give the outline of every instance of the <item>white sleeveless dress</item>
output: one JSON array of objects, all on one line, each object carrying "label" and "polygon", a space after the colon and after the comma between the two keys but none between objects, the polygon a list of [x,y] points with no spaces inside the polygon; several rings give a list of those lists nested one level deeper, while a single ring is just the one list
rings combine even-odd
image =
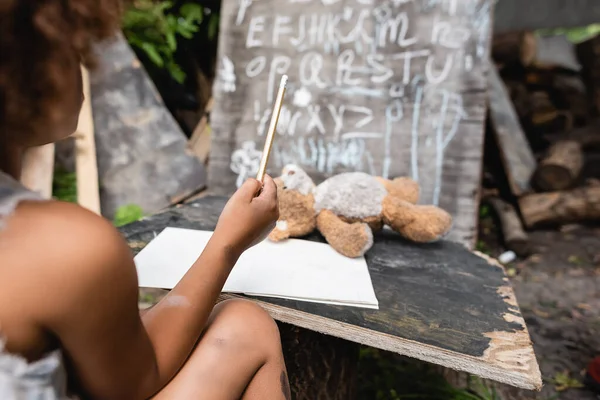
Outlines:
[{"label": "white sleeveless dress", "polygon": [[[22,357],[6,352],[4,348],[5,344],[0,331],[0,400],[67,400],[72,398],[67,396],[66,371],[62,354],[59,349],[50,353],[38,360],[30,363]],[[12,178],[0,171],[0,230],[4,228],[5,220],[15,209],[20,201],[29,200],[43,200],[39,195],[26,189]]]}]

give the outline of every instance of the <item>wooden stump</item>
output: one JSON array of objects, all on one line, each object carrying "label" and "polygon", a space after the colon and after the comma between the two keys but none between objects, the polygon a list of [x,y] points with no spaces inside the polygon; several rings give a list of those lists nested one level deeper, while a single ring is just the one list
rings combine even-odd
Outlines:
[{"label": "wooden stump", "polygon": [[486,199],[486,200],[493,208],[501,224],[504,241],[506,248],[513,251],[518,255],[522,257],[528,256],[531,251],[531,247],[528,235],[526,233],[523,228],[521,221],[514,207],[500,198],[496,197],[491,197]]},{"label": "wooden stump", "polygon": [[551,146],[546,157],[540,162],[535,172],[533,177],[535,185],[540,189],[544,191],[557,191],[571,188],[577,180],[580,174],[583,164],[584,159],[581,146],[578,142],[571,140],[564,140],[558,142]]},{"label": "wooden stump", "polygon": [[523,197],[519,201],[520,208],[525,223],[527,227],[532,227],[537,225],[554,224],[562,224],[594,220],[600,219],[600,186],[590,186],[562,192],[554,192],[535,194]]},{"label": "wooden stump", "polygon": [[292,398],[299,400],[351,400],[355,398],[359,345],[355,343],[283,323],[278,323],[280,330],[284,355],[292,392]]},{"label": "wooden stump", "polygon": [[492,53],[492,58],[497,62],[503,65],[512,65],[516,64],[524,66],[528,66],[534,61],[536,54],[536,38],[533,32],[524,31],[518,32],[510,32],[493,36]]}]

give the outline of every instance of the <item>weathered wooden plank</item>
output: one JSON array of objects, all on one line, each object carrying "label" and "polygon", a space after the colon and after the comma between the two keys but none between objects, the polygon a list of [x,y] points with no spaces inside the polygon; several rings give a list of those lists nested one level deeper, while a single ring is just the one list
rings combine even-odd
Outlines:
[{"label": "weathered wooden plank", "polygon": [[275,175],[288,163],[300,164],[317,182],[336,173],[357,170],[386,177],[409,175],[421,184],[421,202],[439,205],[453,215],[455,223],[449,238],[470,246],[474,245],[481,165],[486,93],[485,71],[488,67],[492,0],[448,1],[331,1],[269,1],[239,3],[233,0],[222,3],[217,76],[213,93],[215,104],[211,117],[212,139],[209,166],[209,188],[213,193],[228,194],[257,171],[276,84],[283,72],[290,78],[268,172]]},{"label": "weathered wooden plank", "polygon": [[26,187],[33,191],[37,192],[44,198],[48,199],[52,197],[52,189],[55,155],[55,143],[29,148],[25,153],[23,159],[21,177],[21,183]]},{"label": "weathered wooden plank", "polygon": [[193,155],[186,152],[187,139],[163,102],[155,87],[132,50],[121,35],[113,40],[98,46],[99,67],[90,75],[97,155],[103,216],[111,217],[119,206],[131,203],[137,204],[146,212],[154,212],[170,205],[173,199],[178,199],[203,187],[205,183],[205,171],[203,165]]},{"label": "weathered wooden plank", "polygon": [[84,99],[81,109],[77,128],[74,137],[75,141],[77,185],[77,202],[83,207],[97,214],[101,213],[98,172],[95,141],[93,115],[91,100],[89,73],[87,69],[82,66],[82,75]]},{"label": "weathered wooden plank", "polygon": [[564,28],[584,26],[600,22],[600,2],[595,0],[496,0],[494,19],[494,32],[505,32],[519,30],[531,30],[551,28]]},{"label": "weathered wooden plank", "polygon": [[[404,241],[396,234],[384,231],[376,237],[375,244],[366,257],[380,309],[368,310],[277,299],[255,298],[257,302],[279,321],[351,341],[398,353],[443,366],[523,388],[539,389],[541,385],[540,374],[527,329],[502,266],[482,255],[472,253],[459,244],[447,241],[428,245],[416,245]],[[227,198],[209,196],[187,205],[179,206],[122,228],[124,234],[135,252],[139,251],[167,226],[213,230]],[[324,242],[323,238],[315,234],[307,239]],[[237,297],[225,294],[224,298]]]},{"label": "weathered wooden plank", "polygon": [[520,196],[530,191],[530,181],[536,167],[536,161],[522,128],[507,90],[496,69],[491,67],[489,74],[490,95],[489,97],[491,122],[509,184],[514,195]]}]

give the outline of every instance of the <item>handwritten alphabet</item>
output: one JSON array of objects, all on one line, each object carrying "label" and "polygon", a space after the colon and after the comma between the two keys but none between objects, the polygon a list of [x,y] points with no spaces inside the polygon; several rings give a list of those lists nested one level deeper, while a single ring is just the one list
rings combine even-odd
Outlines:
[{"label": "handwritten alphabet", "polygon": [[[397,173],[400,161],[412,179],[432,182],[431,198],[423,200],[438,204],[442,192],[445,150],[459,133],[460,123],[467,117],[462,96],[451,82],[462,74],[470,73],[486,61],[492,0],[283,0],[284,5],[272,11],[256,0],[235,0],[238,5],[232,19],[246,52],[223,55],[217,81],[219,90],[231,93],[243,85],[254,87],[250,121],[255,139],[239,141],[231,157],[230,169],[237,175],[238,185],[256,171],[261,154],[258,149],[270,118],[277,83],[282,74],[289,74],[288,100],[281,111],[273,152],[272,165],[277,168],[291,161],[325,174],[348,170],[358,170],[391,178]],[[397,160],[395,145],[407,148],[407,160]],[[431,152],[427,166],[421,158],[423,151]],[[414,19],[419,15],[427,15],[425,23]]]}]

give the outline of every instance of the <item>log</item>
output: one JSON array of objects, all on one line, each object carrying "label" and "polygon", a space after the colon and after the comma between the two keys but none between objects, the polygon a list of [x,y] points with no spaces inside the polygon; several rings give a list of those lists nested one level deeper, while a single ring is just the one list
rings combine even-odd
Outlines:
[{"label": "log", "polygon": [[579,177],[583,166],[584,158],[581,146],[578,142],[570,140],[562,140],[551,146],[545,158],[539,163],[534,175],[533,179],[535,186],[543,191],[559,191],[572,188]]},{"label": "log", "polygon": [[587,151],[600,150],[600,118],[587,125],[573,130],[565,134],[564,132],[546,135],[546,139],[551,143],[555,143],[564,140],[576,141],[582,147],[583,151]]},{"label": "log", "polygon": [[492,57],[496,62],[505,66],[518,64],[516,65],[528,66],[534,61],[536,53],[536,38],[534,33],[529,31],[520,31],[516,32],[509,32],[493,36],[492,49]]},{"label": "log", "polygon": [[555,132],[562,132],[570,130],[573,128],[573,117],[568,110],[559,110],[553,103],[549,93],[544,91],[536,91],[531,94],[531,103],[532,107],[531,122],[533,132],[539,134]]},{"label": "log", "polygon": [[52,196],[52,188],[54,167],[55,145],[53,143],[42,146],[29,148],[24,155],[20,180],[25,187],[40,194],[44,198],[49,200]]},{"label": "log", "polygon": [[520,219],[514,207],[499,197],[490,197],[485,200],[494,210],[501,225],[503,235],[504,243],[507,249],[515,252],[518,256],[523,257],[530,255],[531,251],[531,246],[529,238],[527,234],[524,230]]},{"label": "log", "polygon": [[355,343],[288,324],[278,322],[286,366],[289,378],[292,395],[295,400],[351,400],[356,398],[356,384],[358,367],[359,345]]},{"label": "log", "polygon": [[519,199],[519,205],[526,227],[530,228],[535,226],[546,225],[556,225],[596,220],[600,219],[600,187],[593,186],[578,188],[570,191],[542,193],[525,196]]},{"label": "log", "polygon": [[595,115],[600,114],[600,36],[596,36],[596,37],[581,43],[576,46],[576,51],[578,59],[582,67],[582,76],[587,87],[591,104],[591,112]]},{"label": "log", "polygon": [[530,119],[532,111],[532,103],[531,96],[526,86],[523,82],[515,80],[509,79],[511,80],[504,80],[504,83],[509,94],[511,101],[518,116],[521,121],[524,121]]},{"label": "log", "polygon": [[490,119],[503,164],[512,193],[518,197],[530,190],[530,180],[536,166],[536,162],[510,98],[502,81],[495,68],[491,68],[489,77],[490,97]]},{"label": "log", "polygon": [[534,58],[534,64],[539,67],[552,68],[574,72],[580,72],[581,66],[575,52],[575,47],[573,43],[567,39],[565,35],[553,35],[551,36],[541,36],[537,37]]},{"label": "log", "polygon": [[573,118],[573,124],[576,126],[582,126],[588,123],[589,115],[589,107],[587,93],[585,86],[579,76],[556,73],[554,77],[552,88],[553,96],[557,106],[560,109],[569,111]]}]

